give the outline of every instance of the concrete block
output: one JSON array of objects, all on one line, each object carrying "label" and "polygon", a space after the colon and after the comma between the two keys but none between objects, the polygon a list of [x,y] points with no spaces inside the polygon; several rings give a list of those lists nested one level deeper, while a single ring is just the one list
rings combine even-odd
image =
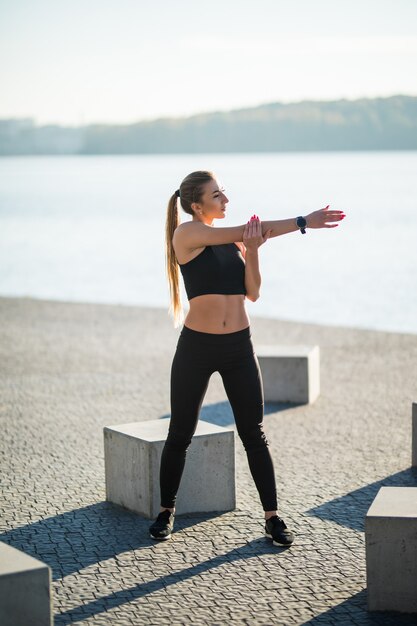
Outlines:
[{"label": "concrete block", "polygon": [[258,346],[256,351],[262,375],[264,390],[264,397],[266,402],[314,403],[320,393],[320,355],[319,346]]},{"label": "concrete block", "polygon": [[3,542],[0,542],[0,622],[1,626],[20,626],[32,624],[38,626],[51,626],[53,622],[51,596],[51,571],[49,566],[27,554]]},{"label": "concrete block", "polygon": [[395,611],[411,613],[417,613],[417,487],[381,487],[366,516],[365,523],[366,557],[368,607],[369,611]]},{"label": "concrete block", "polygon": [[412,402],[412,466],[417,468],[417,403]]},{"label": "concrete block", "polygon": [[[148,518],[154,518],[160,511],[160,496],[159,475],[161,455],[168,431],[169,419],[159,419],[104,427],[104,438],[106,499]],[[234,430],[200,420],[187,453],[186,463],[177,497],[176,514],[233,510],[236,505],[235,480],[235,459]]]}]

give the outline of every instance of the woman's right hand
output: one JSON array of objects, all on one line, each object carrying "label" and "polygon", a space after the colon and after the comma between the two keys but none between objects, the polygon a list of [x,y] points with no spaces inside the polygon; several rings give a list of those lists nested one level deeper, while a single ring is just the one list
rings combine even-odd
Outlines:
[{"label": "woman's right hand", "polygon": [[246,250],[257,250],[260,246],[264,244],[271,234],[271,230],[266,231],[264,236],[262,233],[262,226],[258,216],[254,215],[247,223],[245,226],[242,240],[245,246]]},{"label": "woman's right hand", "polygon": [[315,211],[305,216],[307,223],[306,228],[333,228],[338,226],[340,224],[328,224],[328,222],[338,222],[344,219],[345,216],[344,211],[336,210],[330,210],[329,206],[328,204],[325,208]]}]

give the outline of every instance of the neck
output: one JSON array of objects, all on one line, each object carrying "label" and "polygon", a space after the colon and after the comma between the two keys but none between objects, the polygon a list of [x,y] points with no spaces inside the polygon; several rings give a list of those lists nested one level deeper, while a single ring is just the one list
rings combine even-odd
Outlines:
[{"label": "neck", "polygon": [[208,226],[213,226],[214,219],[213,218],[195,217],[195,216],[191,219],[194,221],[198,221]]}]

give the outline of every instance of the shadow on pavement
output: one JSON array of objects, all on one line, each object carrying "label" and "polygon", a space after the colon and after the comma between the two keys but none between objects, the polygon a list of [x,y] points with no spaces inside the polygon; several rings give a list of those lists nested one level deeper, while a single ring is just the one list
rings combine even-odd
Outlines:
[{"label": "shadow on pavement", "polygon": [[[31,523],[0,534],[0,540],[48,564],[52,570],[52,580],[57,580],[92,565],[114,557],[123,552],[145,548],[162,544],[150,538],[148,529],[153,520],[148,519],[115,504],[104,501]],[[178,515],[174,518],[176,531],[222,516],[224,511]]]},{"label": "shadow on pavement", "polygon": [[415,626],[417,622],[415,615],[406,614],[394,612],[367,612],[367,595],[366,591],[362,591],[347,600],[304,623],[303,626],[328,626],[332,625],[343,626],[353,626],[357,625],[366,626]]},{"label": "shadow on pavement", "polygon": [[149,594],[187,580],[204,572],[234,561],[251,557],[261,554],[272,553],[276,555],[288,549],[274,547],[262,537],[230,551],[178,571],[156,578],[150,582],[142,583],[119,592],[115,592],[83,605],[72,610],[55,616],[55,626],[61,626],[71,624],[75,621],[82,621],[103,612],[145,596]]},{"label": "shadow on pavement", "polygon": [[306,511],[307,515],[315,516],[321,519],[336,522],[336,523],[358,531],[364,531],[365,517],[367,512],[379,490],[383,486],[417,486],[417,468],[412,467],[355,490],[343,496],[330,501]]},{"label": "shadow on pavement", "polygon": [[[171,543],[175,541],[175,536],[168,542],[156,542],[149,537],[148,528],[151,521],[110,503],[102,502],[26,525],[0,535],[0,540],[9,544],[41,560],[50,566],[53,572],[52,579],[56,580],[103,561],[116,557],[121,553],[132,550],[139,551],[135,560],[139,571],[141,561],[149,561],[155,557],[155,549],[169,552]],[[138,585],[108,594],[63,613],[55,614],[55,625],[65,625],[84,620],[158,590],[191,578],[226,563],[272,553],[277,556],[289,548],[275,546],[260,533],[260,537],[243,545],[191,566]],[[206,514],[180,515],[176,517],[175,529],[177,533],[184,529],[222,515],[222,512]],[[245,514],[237,509],[232,513]]]}]

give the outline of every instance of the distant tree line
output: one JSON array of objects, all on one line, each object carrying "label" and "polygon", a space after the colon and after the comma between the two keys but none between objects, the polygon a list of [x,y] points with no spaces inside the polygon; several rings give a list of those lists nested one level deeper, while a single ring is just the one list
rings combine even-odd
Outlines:
[{"label": "distant tree line", "polygon": [[225,153],[232,152],[322,151],[343,150],[417,150],[417,97],[399,95],[386,98],[328,101],[306,101],[288,104],[274,103],[226,112],[216,112],[183,118],[164,118],[125,125],[103,125],[95,124],[74,128],[56,125],[36,126],[32,119],[0,120],[0,155],[75,154]]}]

